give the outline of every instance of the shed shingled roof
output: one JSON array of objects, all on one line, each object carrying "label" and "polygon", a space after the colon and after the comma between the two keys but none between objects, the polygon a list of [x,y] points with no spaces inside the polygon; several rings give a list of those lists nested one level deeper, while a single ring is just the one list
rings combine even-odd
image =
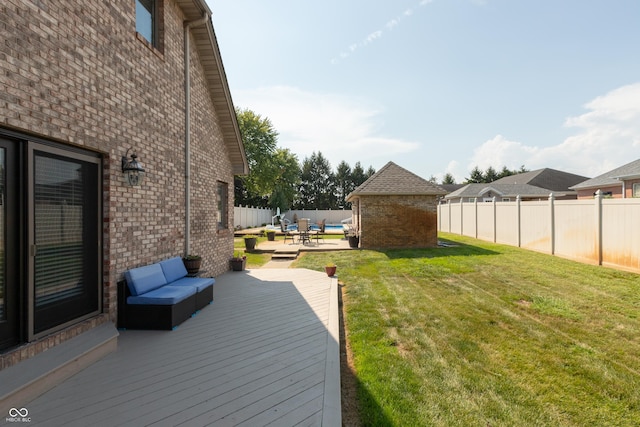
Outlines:
[{"label": "shed shingled roof", "polygon": [[355,197],[367,195],[443,195],[448,192],[436,184],[430,182],[392,162],[389,162],[347,196],[347,202]]}]

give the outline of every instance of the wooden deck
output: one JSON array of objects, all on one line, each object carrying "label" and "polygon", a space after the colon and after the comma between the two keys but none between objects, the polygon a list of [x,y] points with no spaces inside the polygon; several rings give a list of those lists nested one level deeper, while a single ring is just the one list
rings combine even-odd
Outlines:
[{"label": "wooden deck", "polygon": [[216,278],[213,303],[172,331],[122,331],[118,340],[118,350],[77,374],[25,406],[33,423],[54,426],[145,426],[149,425],[228,426],[341,426],[337,279],[307,269],[260,269],[241,272],[231,272]]}]

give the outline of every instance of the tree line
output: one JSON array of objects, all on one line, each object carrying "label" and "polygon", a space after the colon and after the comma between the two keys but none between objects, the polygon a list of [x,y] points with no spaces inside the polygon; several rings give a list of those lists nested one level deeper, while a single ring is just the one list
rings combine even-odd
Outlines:
[{"label": "tree line", "polygon": [[[351,167],[346,161],[341,161],[334,172],[329,162],[320,151],[314,152],[300,163],[296,155],[289,150],[277,146],[277,132],[268,118],[264,118],[250,110],[235,108],[250,173],[246,176],[236,176],[234,182],[235,202],[240,205],[285,210],[290,209],[350,209],[350,203],[345,202],[348,195],[376,172],[372,165],[365,169],[358,161]],[[477,165],[463,183],[488,183],[504,177],[529,171],[523,165],[517,170],[510,170],[505,166],[498,172],[491,166],[482,172]],[[439,184],[456,184],[454,177],[448,172]],[[437,179],[433,176],[428,180],[437,184]]]},{"label": "tree line", "polygon": [[290,208],[295,209],[334,209],[351,208],[345,199],[354,189],[376,172],[370,165],[366,171],[358,161],[352,168],[346,161],[341,161],[334,172],[329,162],[319,151],[299,162],[297,156],[288,149],[278,148],[277,143],[277,132],[268,118],[264,118],[248,109],[235,109],[250,171],[248,176],[236,176],[234,184],[235,202],[240,205],[286,210]]},{"label": "tree line", "polygon": [[[479,183],[490,183],[498,179],[508,176],[529,172],[523,164],[519,169],[509,169],[504,165],[499,172],[490,165],[486,170],[482,171],[478,166],[475,166],[470,173],[470,176],[463,181],[462,184]],[[446,173],[442,179],[441,184],[457,184],[452,174]],[[437,179],[431,176],[430,181],[436,183]]]}]

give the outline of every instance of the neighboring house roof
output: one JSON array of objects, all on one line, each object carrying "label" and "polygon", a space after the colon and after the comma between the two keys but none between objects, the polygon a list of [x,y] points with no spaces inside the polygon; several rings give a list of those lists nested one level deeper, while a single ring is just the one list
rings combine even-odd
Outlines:
[{"label": "neighboring house roof", "polygon": [[175,0],[183,12],[187,21],[191,21],[206,17],[205,25],[193,26],[191,30],[204,72],[213,104],[220,121],[224,141],[228,151],[234,174],[239,175],[248,174],[249,170],[235,111],[221,57],[219,48],[211,20],[211,11],[204,0]]},{"label": "neighboring house roof", "polygon": [[634,161],[595,177],[582,182],[570,188],[574,190],[596,188],[601,187],[622,186],[622,180],[636,178],[640,177],[640,159]]},{"label": "neighboring house roof", "polygon": [[[522,198],[547,198],[552,191],[528,184],[500,184],[495,182],[491,183],[475,183],[469,184],[445,196],[445,199],[470,198],[480,197],[486,194],[490,191],[501,197],[507,197],[516,198],[518,195]],[[555,195],[563,195],[563,193],[554,192]]]},{"label": "neighboring house roof", "polygon": [[348,201],[359,196],[372,195],[443,195],[448,192],[436,184],[426,180],[399,166],[392,162],[389,162],[346,197]]},{"label": "neighboring house roof", "polygon": [[492,184],[526,184],[542,188],[551,191],[562,191],[566,192],[573,186],[590,178],[582,176],[548,168],[540,169],[504,177],[492,182]]},{"label": "neighboring house roof", "polygon": [[466,184],[440,184],[440,187],[444,189],[448,193],[450,193],[459,189],[463,187]]}]

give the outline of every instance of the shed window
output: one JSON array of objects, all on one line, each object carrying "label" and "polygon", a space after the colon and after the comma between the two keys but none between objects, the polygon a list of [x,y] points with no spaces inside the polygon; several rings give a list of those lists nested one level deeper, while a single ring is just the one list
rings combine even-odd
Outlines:
[{"label": "shed window", "polygon": [[636,198],[640,198],[640,183],[634,183],[633,186],[632,197]]}]

